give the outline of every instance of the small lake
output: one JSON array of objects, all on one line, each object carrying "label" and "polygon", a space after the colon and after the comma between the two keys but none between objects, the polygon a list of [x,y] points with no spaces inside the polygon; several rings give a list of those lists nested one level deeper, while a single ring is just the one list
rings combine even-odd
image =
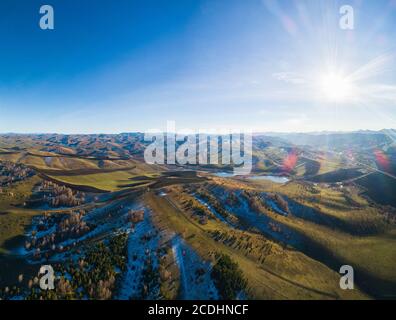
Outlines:
[{"label": "small lake", "polygon": [[248,176],[247,179],[254,180],[267,180],[271,181],[275,183],[279,183],[282,184],[287,183],[290,179],[284,176],[275,176],[269,175],[265,176],[261,176],[255,175],[257,176]]},{"label": "small lake", "polygon": [[231,177],[235,177],[237,176],[233,174],[235,173],[229,172],[216,172],[214,175],[218,177],[227,178]]},{"label": "small lake", "polygon": [[289,178],[284,176],[264,175],[257,175],[241,176],[237,176],[235,175],[231,172],[218,172],[214,174],[214,175],[218,177],[226,178],[237,177],[241,177],[250,180],[266,180],[281,184],[287,183],[287,182],[291,180]]}]

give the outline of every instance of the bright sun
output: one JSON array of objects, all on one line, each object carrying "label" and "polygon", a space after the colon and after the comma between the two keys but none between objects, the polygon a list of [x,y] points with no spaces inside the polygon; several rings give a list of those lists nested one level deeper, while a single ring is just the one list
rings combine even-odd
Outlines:
[{"label": "bright sun", "polygon": [[352,84],[344,77],[338,74],[330,73],[322,78],[321,84],[321,90],[323,95],[327,100],[335,102],[343,102],[353,97],[354,93],[354,89]]}]

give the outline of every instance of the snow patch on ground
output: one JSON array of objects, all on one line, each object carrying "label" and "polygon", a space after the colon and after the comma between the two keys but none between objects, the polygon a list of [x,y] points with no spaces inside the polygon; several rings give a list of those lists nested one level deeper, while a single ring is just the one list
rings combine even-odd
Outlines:
[{"label": "snow patch on ground", "polygon": [[226,209],[231,213],[237,216],[242,221],[248,225],[258,230],[264,234],[278,241],[292,246],[296,248],[302,248],[303,244],[303,241],[300,235],[291,229],[283,225],[262,213],[258,213],[251,209],[247,200],[242,196],[240,191],[235,192],[234,194],[238,199],[239,205],[228,205],[226,201],[228,194],[225,190],[217,188],[212,191],[215,193],[217,198],[221,201]]},{"label": "snow patch on ground", "polygon": [[210,276],[212,266],[211,266],[210,262],[203,261],[195,251],[188,245],[185,242],[180,236],[175,236],[172,240],[172,250],[178,267],[180,272],[180,282],[181,286],[180,290],[182,299],[189,300],[195,300],[218,299],[218,295],[217,290]]},{"label": "snow patch on ground", "polygon": [[[141,296],[142,288],[143,285],[142,280],[145,260],[149,258],[152,260],[154,269],[158,269],[158,258],[156,254],[156,251],[158,247],[160,235],[153,225],[151,219],[151,212],[147,209],[142,208],[135,208],[138,209],[145,209],[144,220],[137,224],[134,231],[130,233],[127,244],[128,248],[127,265],[127,269],[121,283],[118,294],[116,298],[122,300],[135,299]],[[148,299],[155,299],[159,293],[159,288],[155,288],[154,291],[149,293]],[[145,236],[149,236],[149,240],[141,238]]]},{"label": "snow patch on ground", "polygon": [[281,209],[276,202],[272,199],[271,199],[267,193],[261,193],[261,198],[266,204],[272,208],[272,210],[281,215],[286,216],[288,215],[288,213]]},{"label": "snow patch on ground", "polygon": [[233,228],[235,227],[222,216],[208,203],[204,200],[200,198],[197,196],[195,196],[195,199],[203,205],[208,208],[213,215],[221,221],[229,226],[229,227]]}]

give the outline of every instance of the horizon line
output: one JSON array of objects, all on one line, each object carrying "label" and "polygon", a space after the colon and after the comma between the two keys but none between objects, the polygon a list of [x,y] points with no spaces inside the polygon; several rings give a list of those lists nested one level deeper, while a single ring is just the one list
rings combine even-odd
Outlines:
[{"label": "horizon line", "polygon": [[[369,129],[345,130],[338,130],[308,131],[261,131],[251,131],[252,135],[271,135],[276,134],[276,135],[299,134],[339,134],[358,133],[363,132],[380,133],[384,131],[396,131],[396,128],[383,128],[376,130]],[[94,132],[90,133],[71,133],[49,132],[0,132],[0,136],[9,135],[18,135],[22,136],[35,135],[66,135],[70,136],[75,135],[111,135],[134,134],[143,134],[148,133],[141,131],[128,131],[130,132],[107,133]],[[201,132],[185,132],[151,131],[150,134],[159,134],[176,133],[189,135],[198,134],[219,135],[236,134],[241,132],[233,132],[231,131],[226,133],[222,132],[215,133]]]}]

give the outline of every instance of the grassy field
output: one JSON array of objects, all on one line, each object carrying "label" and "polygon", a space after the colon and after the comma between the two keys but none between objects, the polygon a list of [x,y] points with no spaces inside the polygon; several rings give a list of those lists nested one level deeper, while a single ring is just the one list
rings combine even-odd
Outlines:
[{"label": "grassy field", "polygon": [[369,175],[356,180],[356,183],[366,189],[366,194],[372,199],[378,203],[385,205],[389,205],[396,206],[396,199],[395,195],[396,185],[396,180],[391,178],[390,177],[378,172],[374,172]]},{"label": "grassy field", "polygon": [[107,191],[118,191],[125,188],[129,188],[149,186],[153,188],[160,188],[168,185],[189,183],[200,182],[204,180],[203,178],[192,176],[185,172],[179,172],[183,174],[168,175],[166,172],[162,173],[154,171],[147,172],[142,175],[140,169],[133,169],[129,170],[120,170],[108,172],[85,175],[61,175],[49,176],[57,181],[78,186],[87,186]]},{"label": "grassy field", "polygon": [[[137,176],[133,171],[117,171],[113,172],[103,173],[84,175],[71,176],[67,175],[53,176],[53,178],[59,181],[68,183],[76,185],[85,185],[94,187],[98,189],[109,191],[116,191],[122,189],[123,185],[133,184],[133,181],[131,179]],[[138,183],[143,181],[135,181]],[[149,180],[146,181],[149,182]]]},{"label": "grassy field", "polygon": [[30,196],[32,187],[41,180],[36,176],[25,181],[17,183],[16,185],[0,193],[0,253],[5,253],[25,231],[26,227],[28,227],[33,216],[42,213],[40,212],[20,207]]}]

